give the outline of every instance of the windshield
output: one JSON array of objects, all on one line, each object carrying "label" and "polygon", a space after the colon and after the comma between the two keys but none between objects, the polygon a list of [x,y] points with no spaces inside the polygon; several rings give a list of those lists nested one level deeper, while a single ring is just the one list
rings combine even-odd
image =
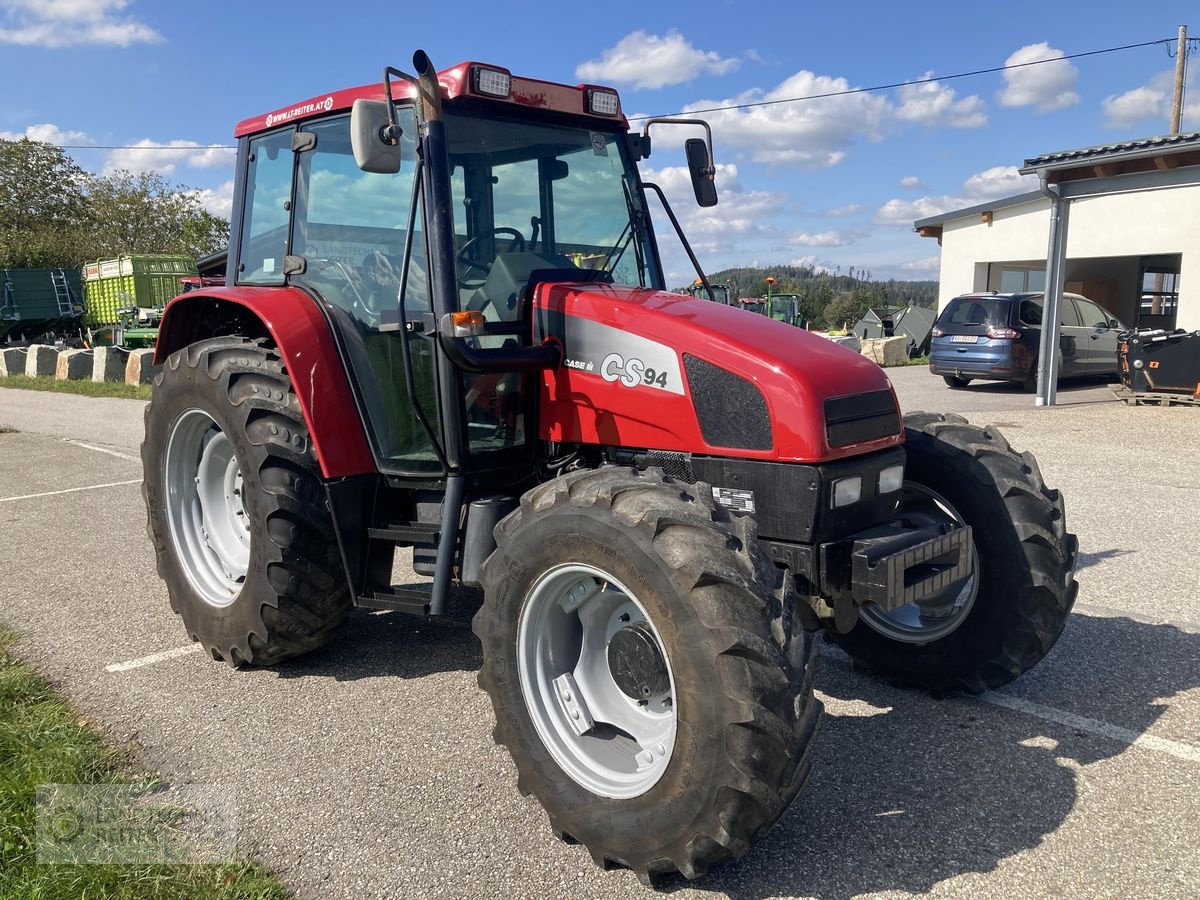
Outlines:
[{"label": "windshield", "polygon": [[[452,172],[455,232],[460,288],[479,288],[494,280],[492,294],[524,281],[535,268],[573,268],[604,271],[615,283],[662,288],[662,280],[651,244],[634,168],[621,131],[599,131],[584,127],[488,117],[447,110],[445,115]],[[495,303],[506,298],[489,297]],[[493,278],[494,267],[502,270]]]}]

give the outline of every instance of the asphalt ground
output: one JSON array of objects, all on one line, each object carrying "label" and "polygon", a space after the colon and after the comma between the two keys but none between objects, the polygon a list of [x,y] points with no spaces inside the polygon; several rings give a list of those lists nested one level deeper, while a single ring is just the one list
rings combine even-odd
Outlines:
[{"label": "asphalt ground", "polygon": [[[750,855],[699,883],[673,882],[666,889],[682,897],[899,896],[920,893],[950,897],[1195,897],[1200,895],[1200,592],[1193,545],[1200,497],[1200,409],[1125,408],[1102,383],[1064,388],[1059,408],[1036,410],[1030,396],[999,385],[951,391],[921,367],[890,372],[905,409],[958,411],[977,423],[996,422],[1015,447],[1036,451],[1047,480],[1065,491],[1069,527],[1081,537],[1080,600],[1061,640],[1042,665],[1002,692],[944,699],[892,687],[854,670],[838,650],[825,649],[816,683],[828,710],[808,789]],[[537,803],[518,796],[512,762],[491,740],[492,708],[475,683],[480,647],[465,625],[479,596],[466,591],[454,601],[460,627],[435,627],[394,614],[357,611],[331,646],[273,669],[236,671],[192,651],[155,573],[139,488],[142,403],[0,390],[0,421],[21,433],[0,435],[0,620],[24,634],[15,651],[47,675],[116,740],[134,744],[139,761],[171,781],[226,784],[237,792],[240,847],[275,869],[300,897],[650,897],[629,871],[598,871],[584,850],[553,840]]]}]

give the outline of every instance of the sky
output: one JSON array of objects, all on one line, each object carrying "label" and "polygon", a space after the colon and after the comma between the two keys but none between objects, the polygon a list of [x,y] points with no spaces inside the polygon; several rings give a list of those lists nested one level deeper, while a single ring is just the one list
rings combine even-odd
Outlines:
[{"label": "sky", "polygon": [[[439,69],[466,60],[490,62],[544,81],[604,83],[619,88],[626,116],[659,115],[907,82],[899,88],[705,113],[712,126],[720,204],[704,211],[694,205],[681,151],[688,130],[655,127],[654,153],[640,167],[668,193],[706,271],[738,265],[807,264],[840,271],[869,269],[873,277],[937,278],[937,243],[913,234],[913,220],[1036,188],[1016,171],[1025,159],[1047,152],[1166,133],[1174,63],[1165,44],[1066,60],[1061,56],[1171,38],[1184,23],[1200,38],[1200,20],[1187,23],[1195,3],[1166,0],[1144,5],[1097,0],[1019,5],[981,2],[829,3],[707,0],[548,5],[524,3],[399,4],[360,0],[344,6],[300,0],[221,0],[184,4],[160,0],[0,0],[0,138],[31,137],[83,148],[67,151],[89,171],[152,169],[199,192],[206,207],[227,217],[231,206],[233,153],[207,146],[231,144],[236,121],[343,87],[376,81],[384,64],[411,70],[412,51],[424,48]],[[669,285],[688,284],[693,276],[665,221],[658,228]],[[1199,51],[1192,58],[1183,128],[1200,130]],[[1043,59],[1051,62],[991,74],[913,84],[919,80]]]}]

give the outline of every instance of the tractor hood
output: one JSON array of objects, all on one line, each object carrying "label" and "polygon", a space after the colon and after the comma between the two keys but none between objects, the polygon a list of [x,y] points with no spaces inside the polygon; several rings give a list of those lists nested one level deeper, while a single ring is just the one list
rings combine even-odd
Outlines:
[{"label": "tractor hood", "polygon": [[903,428],[894,393],[883,369],[858,354],[821,337],[761,315],[678,294],[612,285],[541,283],[534,294],[535,340],[560,343],[564,364],[543,376],[539,431],[542,439],[781,461],[822,462],[901,444]]}]

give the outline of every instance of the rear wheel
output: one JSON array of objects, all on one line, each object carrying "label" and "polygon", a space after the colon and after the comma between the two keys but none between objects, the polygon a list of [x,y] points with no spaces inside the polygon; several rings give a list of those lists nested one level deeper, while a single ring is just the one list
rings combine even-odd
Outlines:
[{"label": "rear wheel", "polygon": [[539,798],[557,835],[583,843],[600,866],[627,865],[644,881],[676,870],[693,879],[718,862],[739,857],[778,819],[806,780],[821,707],[812,695],[813,639],[793,623],[791,592],[776,586],[779,571],[758,552],[752,519],[731,517],[701,486],[676,483],[662,474],[614,467],[568,475],[530,491],[496,530],[498,548],[484,567],[485,603],[473,622],[485,655],[480,680],[496,711],[495,740],[509,749],[518,770],[518,789]]},{"label": "rear wheel", "polygon": [[147,406],[142,454],[149,535],[155,547],[158,571],[189,635],[217,659],[239,664],[270,664],[318,647],[347,616],[350,602],[312,443],[280,357],[271,349],[236,337],[198,342],[171,355],[156,382],[151,403]]},{"label": "rear wheel", "polygon": [[963,377],[946,375],[943,378],[946,384],[950,387],[956,389],[966,388],[971,382],[972,379]]},{"label": "rear wheel", "polygon": [[995,429],[972,426],[960,416],[914,413],[906,417],[906,482],[898,517],[920,525],[973,528],[974,574],[969,580],[919,604],[909,604],[887,613],[868,606],[848,634],[829,633],[829,638],[865,666],[895,680],[935,689],[979,692],[1008,683],[1043,659],[1061,634],[1076,597],[1077,539],[1066,530],[1064,505],[1059,491],[1046,487],[1032,453],[1017,454]]}]

